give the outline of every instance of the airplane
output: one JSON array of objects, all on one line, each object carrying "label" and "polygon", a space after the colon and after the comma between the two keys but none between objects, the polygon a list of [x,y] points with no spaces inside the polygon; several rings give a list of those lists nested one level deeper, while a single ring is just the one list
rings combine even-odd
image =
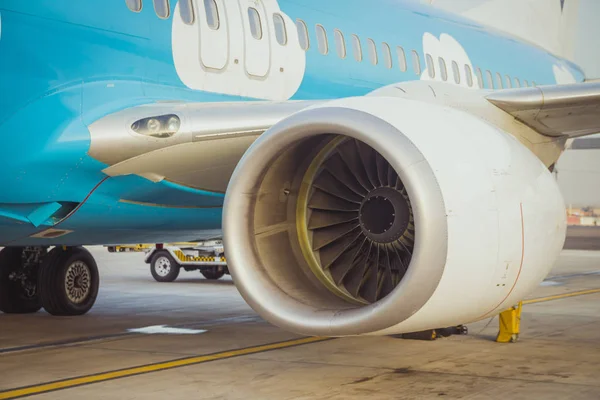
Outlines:
[{"label": "airplane", "polygon": [[521,300],[544,279],[565,243],[566,208],[551,171],[569,139],[600,132],[600,82],[591,82],[579,66],[524,39],[414,0],[78,0],[0,0],[0,188],[0,310],[6,313],[33,313],[43,308],[52,315],[83,315],[93,307],[99,288],[98,268],[86,245],[181,242],[223,237],[229,268],[237,288],[251,307],[269,322],[297,333],[332,336],[394,334],[462,324],[493,316]]}]

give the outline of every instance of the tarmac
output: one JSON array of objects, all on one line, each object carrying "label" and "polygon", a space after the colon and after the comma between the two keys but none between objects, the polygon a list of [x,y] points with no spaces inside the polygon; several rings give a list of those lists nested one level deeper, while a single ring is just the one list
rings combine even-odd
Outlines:
[{"label": "tarmac", "polygon": [[155,283],[141,253],[109,253],[102,247],[90,248],[99,263],[102,281],[98,302],[89,314],[79,317],[53,317],[42,311],[32,315],[0,315],[0,399],[28,396],[36,399],[240,399],[600,399],[600,250],[600,229],[570,229],[566,249],[548,277],[530,297],[542,301],[524,306],[519,341],[503,345],[494,341],[498,330],[498,317],[467,325],[470,333],[431,341],[406,340],[392,337],[306,338],[279,329],[262,320],[245,304],[228,276],[216,282],[203,279],[198,272],[183,272],[174,283]]}]

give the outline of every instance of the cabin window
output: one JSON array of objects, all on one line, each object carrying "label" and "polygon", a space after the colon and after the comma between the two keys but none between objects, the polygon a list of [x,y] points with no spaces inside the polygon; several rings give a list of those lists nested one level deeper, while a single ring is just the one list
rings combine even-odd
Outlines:
[{"label": "cabin window", "polygon": [[316,28],[318,47],[319,52],[324,55],[328,54],[328,41],[326,32],[325,28],[321,25],[317,25]]},{"label": "cabin window", "polygon": [[393,65],[392,55],[390,46],[387,43],[383,42],[382,45],[383,56],[385,65],[388,69],[391,69]]},{"label": "cabin window", "polygon": [[190,25],[194,24],[193,23],[195,18],[192,0],[180,0],[179,2],[179,6],[180,16],[184,23]]},{"label": "cabin window", "polygon": [[519,88],[521,87],[521,83],[519,79],[520,78],[515,77],[514,80],[514,87]]},{"label": "cabin window", "polygon": [[361,44],[360,39],[358,36],[353,34],[352,37],[352,44],[354,57],[357,62],[361,62],[363,58],[362,52],[362,48]]},{"label": "cabin window", "polygon": [[496,82],[498,90],[503,88],[503,82],[502,77],[500,73],[496,73]]},{"label": "cabin window", "polygon": [[301,48],[306,51],[309,49],[310,45],[308,30],[308,29],[304,21],[297,19],[296,21],[296,25],[298,34],[299,42]]},{"label": "cabin window", "polygon": [[529,87],[530,86],[528,81],[526,80],[523,81],[525,87]]},{"label": "cabin window", "polygon": [[346,58],[346,49],[345,40],[343,34],[339,29],[335,29],[334,33],[334,37],[336,48],[337,53],[339,57],[343,59]]},{"label": "cabin window", "polygon": [[126,3],[129,9],[134,12],[140,12],[142,8],[142,0],[126,0]]},{"label": "cabin window", "polygon": [[426,69],[427,67],[429,77],[433,79],[434,77],[435,79],[435,68],[432,56],[430,54],[426,54]]},{"label": "cabin window", "polygon": [[452,67],[454,79],[454,81],[456,84],[460,84],[461,80],[459,67],[456,61],[453,61],[452,63]]},{"label": "cabin window", "polygon": [[218,30],[220,26],[220,21],[217,4],[215,0],[204,0],[205,11],[207,24],[211,30]]},{"label": "cabin window", "polygon": [[412,53],[413,69],[416,75],[420,75],[421,73],[421,63],[419,54],[416,50],[412,50],[411,55]]},{"label": "cabin window", "polygon": [[482,70],[478,67],[476,70],[476,74],[477,82],[479,88],[482,89],[484,88],[484,83]]},{"label": "cabin window", "polygon": [[486,75],[487,85],[489,89],[493,89],[495,88],[494,85],[493,76],[490,70],[486,70]]},{"label": "cabin window", "polygon": [[263,36],[261,20],[260,14],[259,14],[258,10],[252,7],[248,7],[248,14],[250,26],[250,30],[253,38],[257,40],[261,40]]},{"label": "cabin window", "polygon": [[406,56],[404,50],[401,46],[397,46],[396,49],[399,66],[401,72],[406,72],[407,68]]},{"label": "cabin window", "polygon": [[373,65],[377,65],[378,63],[378,58],[376,46],[375,42],[371,39],[367,39],[369,57],[370,61]]},{"label": "cabin window", "polygon": [[465,75],[467,83],[468,86],[471,87],[473,86],[473,81],[472,70],[470,66],[466,64],[464,66],[465,71]]},{"label": "cabin window", "polygon": [[287,34],[285,22],[283,18],[280,14],[273,14],[273,19],[276,39],[279,44],[283,46],[287,45]]},{"label": "cabin window", "polygon": [[447,72],[447,66],[445,61],[441,56],[440,58],[439,56],[438,61],[440,68],[440,74],[443,81],[447,81],[448,77]]},{"label": "cabin window", "polygon": [[510,76],[508,75],[506,75],[505,78],[505,87],[508,88],[512,88],[512,80]]},{"label": "cabin window", "polygon": [[153,2],[155,11],[158,17],[162,19],[166,19],[169,17],[170,13],[169,1],[167,0],[154,0]]}]

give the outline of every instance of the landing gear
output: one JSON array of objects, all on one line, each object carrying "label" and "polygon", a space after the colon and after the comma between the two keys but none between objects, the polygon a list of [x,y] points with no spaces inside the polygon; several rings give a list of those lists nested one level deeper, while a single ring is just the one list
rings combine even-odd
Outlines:
[{"label": "landing gear", "polygon": [[84,314],[90,310],[94,304],[98,293],[99,281],[99,273],[95,262],[91,254],[83,248],[79,247],[67,248],[57,247],[48,252],[46,247],[9,247],[0,251],[0,311],[7,313],[35,313],[43,307],[51,315],[71,316]]},{"label": "landing gear", "polygon": [[34,313],[40,310],[42,305],[37,288],[37,280],[39,261],[45,252],[45,249],[37,248],[18,248],[5,248],[0,251],[0,311],[7,313]]},{"label": "landing gear", "polygon": [[85,314],[91,309],[95,302],[99,287],[99,275],[97,266],[93,256],[85,249],[80,247],[66,248],[56,247],[47,254],[41,266],[38,281],[39,295],[44,308],[49,314],[60,316],[72,316]]}]

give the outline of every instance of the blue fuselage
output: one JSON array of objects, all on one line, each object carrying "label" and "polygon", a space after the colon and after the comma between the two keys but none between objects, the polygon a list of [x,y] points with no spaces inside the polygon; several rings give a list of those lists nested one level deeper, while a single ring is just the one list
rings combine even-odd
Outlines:
[{"label": "blue fuselage", "polygon": [[[251,98],[226,92],[196,90],[185,85],[175,67],[173,52],[173,20],[180,17],[175,0],[171,0],[169,19],[158,18],[150,0],[145,0],[141,12],[132,12],[123,0],[38,0],[34,3],[20,0],[0,0],[0,178],[0,245],[61,245],[160,242],[191,240],[220,233],[223,194],[192,190],[168,182],[154,183],[135,175],[109,178],[101,171],[108,166],[89,156],[90,140],[89,125],[107,115],[138,105],[171,100],[199,102],[245,101]],[[363,95],[382,86],[402,81],[427,79],[424,35],[449,35],[463,47],[474,69],[481,68],[484,88],[492,89],[485,72],[489,71],[498,90],[497,72],[507,87],[506,80],[541,84],[556,84],[555,67],[562,66],[579,82],[584,78],[579,68],[540,49],[475,24],[412,2],[385,0],[369,2],[354,0],[279,0],[279,7],[291,20],[302,19],[308,28],[311,45],[306,52],[306,64],[300,87],[290,100],[327,99]],[[377,66],[369,61],[367,37],[378,43],[390,43],[394,65],[390,69],[380,51]],[[342,59],[335,51],[334,28],[345,33],[349,55]],[[315,28],[318,23],[328,31],[329,53],[320,54]],[[351,33],[363,39],[364,60],[357,62],[351,54]],[[402,46],[406,55],[406,72],[397,59],[396,46]],[[34,236],[49,229],[71,232],[43,238]],[[422,72],[416,74],[411,56],[413,50],[417,51]],[[170,204],[174,207],[154,207],[148,204]],[[452,81],[452,66],[448,65],[448,79]]]}]

